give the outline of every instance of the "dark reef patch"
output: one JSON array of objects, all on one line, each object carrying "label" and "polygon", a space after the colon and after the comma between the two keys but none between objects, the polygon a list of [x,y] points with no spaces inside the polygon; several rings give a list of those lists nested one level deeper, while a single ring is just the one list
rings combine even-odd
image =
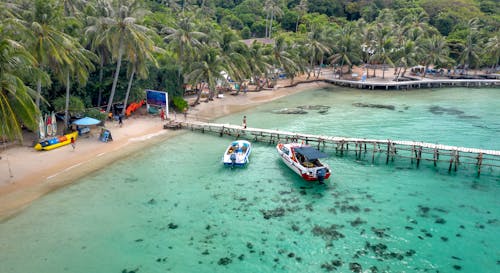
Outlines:
[{"label": "dark reef patch", "polygon": [[375,104],[365,103],[361,103],[357,102],[359,103],[353,103],[352,105],[356,107],[362,107],[375,108],[382,109],[395,110],[395,106],[393,105],[389,105]]},{"label": "dark reef patch", "polygon": [[363,220],[359,217],[358,216],[355,220],[351,221],[350,222],[351,226],[356,227],[363,224],[367,223],[367,222]]},{"label": "dark reef patch", "polygon": [[232,261],[232,259],[228,257],[222,257],[224,258],[220,258],[218,262],[218,265],[225,265],[223,266],[230,264]]},{"label": "dark reef patch", "polygon": [[281,207],[278,207],[278,208],[270,210],[260,210],[260,211],[263,215],[264,219],[268,220],[268,219],[272,218],[281,217],[285,215],[285,209]]},{"label": "dark reef patch", "polygon": [[334,224],[329,227],[323,227],[316,225],[312,230],[313,235],[317,236],[321,236],[324,239],[328,241],[342,239],[340,238],[345,238],[345,235],[336,230],[345,227],[342,225],[336,225]]},{"label": "dark reef patch", "polygon": [[453,108],[448,108],[434,105],[429,107],[429,111],[433,114],[438,115],[446,114],[451,115],[463,115],[464,113],[463,111]]}]

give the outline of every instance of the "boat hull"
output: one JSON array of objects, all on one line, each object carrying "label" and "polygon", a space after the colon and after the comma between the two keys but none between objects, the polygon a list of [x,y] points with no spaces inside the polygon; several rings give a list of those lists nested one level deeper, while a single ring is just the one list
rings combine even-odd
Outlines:
[{"label": "boat hull", "polygon": [[300,155],[296,154],[295,148],[306,147],[305,145],[298,144],[294,143],[288,144],[281,144],[281,143],[276,146],[276,148],[283,162],[293,171],[305,180],[310,182],[317,181],[321,182],[324,180],[329,178],[331,174],[330,167],[326,164],[316,159],[312,162],[301,162]]},{"label": "boat hull", "polygon": [[40,142],[35,145],[34,148],[39,151],[44,150],[52,150],[59,147],[67,145],[71,143],[71,138],[73,138],[76,140],[78,136],[78,132],[72,132],[72,133],[61,136],[48,139]]},{"label": "boat hull", "polygon": [[224,165],[229,166],[237,166],[241,167],[246,165],[249,161],[249,157],[251,153],[252,148],[250,142],[245,140],[238,140],[231,142],[225,151],[222,160]]}]

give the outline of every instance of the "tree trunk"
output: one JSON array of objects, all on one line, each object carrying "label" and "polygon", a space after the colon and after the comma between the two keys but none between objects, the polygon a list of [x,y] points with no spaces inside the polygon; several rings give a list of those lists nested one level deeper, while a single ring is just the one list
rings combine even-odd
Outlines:
[{"label": "tree trunk", "polygon": [[125,115],[126,110],[129,96],[133,80],[136,70],[135,66],[134,66],[129,80],[126,95],[124,101],[124,106],[122,110],[122,115]]},{"label": "tree trunk", "polygon": [[201,83],[197,93],[197,97],[193,104],[195,105],[199,104],[200,99],[202,91],[204,87],[204,85],[205,84]]},{"label": "tree trunk", "polygon": [[115,93],[118,79],[121,66],[122,57],[123,53],[123,47],[122,43],[123,43],[120,39],[119,52],[116,68],[113,82],[111,91],[110,96],[106,110],[107,113],[109,113],[111,109],[112,106]]},{"label": "tree trunk", "polygon": [[274,15],[274,11],[272,9],[271,14],[271,18],[269,28],[269,39],[271,39],[272,33],[272,24]]},{"label": "tree trunk", "polygon": [[382,68],[382,75],[383,73],[382,78],[383,79],[385,79],[385,64],[386,64],[384,61]]},{"label": "tree trunk", "polygon": [[66,130],[69,126],[69,110],[70,92],[70,76],[69,71],[67,71],[66,80],[67,81],[66,88],[66,94],[65,107],[64,126],[64,130]]},{"label": "tree trunk", "polygon": [[297,34],[298,30],[298,26],[300,18],[300,16],[297,16],[296,27],[295,31]]},{"label": "tree trunk", "polygon": [[38,79],[37,84],[37,95],[35,100],[37,108],[39,109],[40,104],[41,92],[41,86],[42,84],[41,79]]},{"label": "tree trunk", "polygon": [[104,64],[104,58],[105,57],[101,56],[100,64],[99,79],[99,84],[98,97],[98,101],[97,106],[99,107],[101,106],[102,98],[102,84],[103,80]]}]

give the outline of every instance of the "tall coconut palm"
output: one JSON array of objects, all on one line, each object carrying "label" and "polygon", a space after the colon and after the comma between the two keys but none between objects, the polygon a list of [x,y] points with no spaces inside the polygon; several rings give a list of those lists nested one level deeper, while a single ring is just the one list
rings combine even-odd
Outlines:
[{"label": "tall coconut palm", "polygon": [[282,68],[286,72],[293,73],[300,70],[299,64],[295,61],[296,57],[293,55],[294,51],[292,51],[290,46],[288,42],[286,41],[284,36],[278,36],[273,47],[272,53],[273,73],[275,74],[273,78],[274,80],[273,86],[279,77],[279,72]]},{"label": "tall coconut palm", "polygon": [[272,27],[274,18],[281,17],[283,14],[283,10],[281,9],[281,5],[282,5],[280,0],[271,0],[270,10],[267,12],[270,12],[269,20],[270,18],[269,26],[268,30],[269,28],[268,36],[267,38],[271,39],[272,37]]},{"label": "tall coconut palm", "polygon": [[[248,51],[248,47],[242,42],[234,31],[228,28],[224,27],[220,36],[218,45],[220,48],[220,53],[225,67],[228,73],[232,79],[238,82],[240,87],[243,85],[243,81],[249,77],[250,77],[250,67],[245,56]],[[236,93],[237,95],[242,88],[238,88]]]},{"label": "tall coconut palm", "polygon": [[164,37],[164,40],[168,42],[169,46],[175,51],[177,55],[178,65],[178,76],[179,86],[181,85],[180,80],[181,80],[182,68],[186,59],[190,58],[196,48],[200,48],[201,44],[199,39],[206,36],[206,34],[202,32],[197,31],[194,18],[187,16],[181,16],[175,27],[167,27],[162,31],[168,33],[168,35]]},{"label": "tall coconut palm", "polygon": [[[314,24],[311,30],[307,36],[306,46],[308,49],[309,61],[310,69],[308,74],[308,78],[310,77],[310,73],[315,71],[314,67],[318,60],[321,60],[321,66],[325,54],[329,54],[331,52],[331,48],[329,47],[327,42],[328,38],[325,34],[324,29],[321,25]],[[319,77],[319,72],[318,75]]]},{"label": "tall coconut palm", "polygon": [[382,78],[385,78],[385,65],[394,65],[391,58],[390,51],[392,47],[392,38],[391,34],[392,30],[389,26],[380,23],[379,22],[373,30],[373,41],[372,43],[374,51],[373,55],[371,56],[372,60],[382,64],[382,69],[383,71]]},{"label": "tall coconut palm", "polygon": [[154,51],[158,51],[160,50],[154,47],[154,43],[148,36],[147,39],[135,45],[137,48],[128,52],[127,58],[129,62],[129,75],[130,75],[127,89],[124,101],[124,107],[121,114],[125,114],[126,108],[128,101],[133,80],[136,73],[137,73],[139,77],[143,79],[147,78],[148,74],[148,64],[152,64],[157,68],[158,64],[153,54]]},{"label": "tall coconut palm", "polygon": [[190,83],[196,85],[201,84],[197,97],[194,103],[195,104],[199,103],[201,93],[206,84],[209,90],[209,95],[206,101],[213,100],[215,92],[217,80],[221,78],[221,71],[224,71],[225,68],[223,59],[220,55],[220,52],[217,48],[205,46],[202,46],[201,51],[197,59],[193,62],[192,66],[192,70],[186,76],[186,80]]},{"label": "tall coconut palm", "polygon": [[[24,27],[16,18],[8,18],[0,21],[0,138],[5,138],[11,140],[23,140],[21,125],[35,131],[37,127],[37,118],[39,115],[39,111],[33,100],[36,95],[34,91],[25,84],[25,80],[31,76],[37,64],[35,59],[21,43],[11,38],[14,37],[18,38]],[[2,14],[6,15],[6,10],[2,10]],[[0,8],[6,8],[3,6],[0,4]]]},{"label": "tall coconut palm", "polygon": [[147,33],[150,32],[150,29],[138,23],[137,19],[132,16],[141,15],[140,0],[119,0],[114,2],[112,13],[112,17],[108,17],[102,18],[104,24],[108,26],[99,36],[99,41],[105,41],[112,54],[114,60],[116,60],[116,67],[111,91],[107,107],[105,112],[110,112],[113,102],[122,62],[124,56],[129,51],[137,49],[136,45],[147,39]]},{"label": "tall coconut palm", "polygon": [[111,61],[111,52],[106,43],[105,40],[100,38],[99,34],[105,31],[109,27],[107,22],[111,21],[103,18],[110,17],[113,9],[110,2],[103,0],[98,0],[95,7],[95,16],[88,16],[87,21],[88,21],[88,25],[85,31],[85,37],[88,42],[91,49],[99,58],[99,65],[98,88],[98,95],[97,106],[101,107],[102,101],[103,86],[104,70],[104,66]]},{"label": "tall coconut palm", "polygon": [[[67,61],[69,57],[67,56],[65,51],[59,50],[65,47],[65,45],[72,43],[72,37],[63,32],[59,28],[59,19],[62,17],[56,12],[57,8],[50,3],[42,0],[37,0],[34,5],[33,20],[29,27],[31,35],[28,41],[28,48],[37,61],[38,65],[41,70],[53,69],[55,70]],[[44,77],[40,76],[37,80],[37,96],[35,101],[38,108],[40,105],[42,84],[44,84]]]},{"label": "tall coconut palm", "polygon": [[346,63],[349,67],[349,72],[351,69],[353,64],[361,61],[361,46],[359,42],[360,40],[358,32],[353,29],[355,25],[350,25],[341,29],[336,33],[335,37],[335,41],[333,44],[333,54],[330,58],[331,63],[338,64],[341,68],[340,76],[342,77],[343,67]]},{"label": "tall coconut palm", "polygon": [[423,76],[424,78],[426,75],[426,73],[430,65],[445,65],[450,63],[453,61],[449,57],[449,52],[447,44],[445,38],[439,35],[434,35],[431,37],[423,40],[421,47],[422,47],[421,56],[422,63],[425,65],[425,70]]},{"label": "tall coconut palm", "polygon": [[250,46],[246,57],[248,61],[249,66],[251,75],[255,84],[257,85],[257,89],[260,90],[262,89],[261,78],[264,75],[272,68],[269,53],[266,49],[260,42],[254,41]]},{"label": "tall coconut palm", "polygon": [[500,31],[497,31],[497,32],[494,36],[490,37],[485,45],[485,53],[486,51],[490,55],[493,60],[492,64],[493,68],[499,67],[498,66],[500,62]]},{"label": "tall coconut palm", "polygon": [[469,20],[467,25],[468,31],[463,51],[459,58],[460,64],[462,64],[467,73],[468,69],[470,69],[472,65],[479,65],[480,58],[481,44],[479,29],[480,26],[478,18],[474,18]]},{"label": "tall coconut palm", "polygon": [[80,45],[75,39],[71,44],[66,44],[62,50],[66,52],[65,54],[69,58],[58,68],[62,71],[57,71],[56,69],[58,75],[65,75],[61,79],[61,81],[66,87],[65,113],[64,120],[64,124],[69,127],[69,104],[70,100],[71,80],[74,77],[80,85],[85,84],[88,78],[90,71],[94,69],[92,61],[98,59],[92,52],[87,50]]},{"label": "tall coconut palm", "polygon": [[301,18],[307,13],[308,9],[308,0],[300,0],[299,4],[294,8],[297,12],[297,19],[296,23],[295,32],[298,32],[298,26]]}]

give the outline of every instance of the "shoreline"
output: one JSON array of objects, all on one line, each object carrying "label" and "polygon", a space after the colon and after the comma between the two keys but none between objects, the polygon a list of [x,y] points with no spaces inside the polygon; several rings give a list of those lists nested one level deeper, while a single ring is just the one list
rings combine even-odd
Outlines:
[{"label": "shoreline", "polygon": [[[126,119],[123,127],[118,127],[115,121],[105,127],[111,129],[114,141],[106,143],[100,142],[96,134],[78,138],[75,151],[70,144],[51,151],[36,151],[30,146],[16,146],[0,151],[0,173],[5,174],[0,177],[0,223],[15,216],[33,203],[33,202],[51,192],[76,182],[87,175],[100,170],[111,164],[147,147],[152,146],[167,139],[186,132],[182,130],[178,131],[165,130],[159,117],[145,116]],[[199,120],[212,120],[223,116],[240,112],[252,108],[262,103],[269,102],[296,93],[332,85],[318,81],[311,83],[298,84],[292,87],[278,87],[272,90],[264,90],[256,92],[241,93],[237,96],[228,95],[207,103],[203,102],[188,110],[188,119]],[[177,118],[184,118],[181,113]]]}]

